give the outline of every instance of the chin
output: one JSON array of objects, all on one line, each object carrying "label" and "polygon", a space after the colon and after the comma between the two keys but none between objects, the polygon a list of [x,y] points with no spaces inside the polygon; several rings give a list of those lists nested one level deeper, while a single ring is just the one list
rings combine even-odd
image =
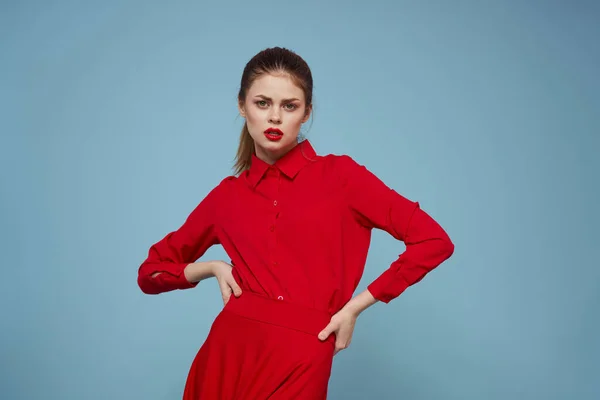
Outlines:
[{"label": "chin", "polygon": [[283,138],[279,141],[271,141],[263,137],[257,144],[265,150],[275,152],[293,147],[297,142],[297,137],[293,138]]}]

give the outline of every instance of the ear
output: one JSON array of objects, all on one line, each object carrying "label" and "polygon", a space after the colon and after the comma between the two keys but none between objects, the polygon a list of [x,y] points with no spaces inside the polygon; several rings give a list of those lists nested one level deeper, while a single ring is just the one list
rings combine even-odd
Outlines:
[{"label": "ear", "polygon": [[238,101],[238,109],[241,116],[245,118],[246,116],[245,110],[244,106],[242,102]]},{"label": "ear", "polygon": [[312,111],[312,104],[308,106],[307,106],[305,111],[305,115],[302,120],[302,123],[305,123],[309,118]]}]

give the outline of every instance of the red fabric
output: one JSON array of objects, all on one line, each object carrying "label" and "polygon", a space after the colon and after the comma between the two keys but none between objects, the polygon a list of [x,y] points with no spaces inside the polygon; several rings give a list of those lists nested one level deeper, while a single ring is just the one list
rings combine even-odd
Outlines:
[{"label": "red fabric", "polygon": [[[445,231],[415,202],[409,200],[387,186],[371,172],[347,155],[317,155],[310,142],[305,139],[271,166],[253,155],[251,168],[238,176],[230,176],[221,181],[196,207],[181,226],[150,247],[148,257],[139,267],[138,284],[145,293],[156,294],[176,289],[188,289],[197,285],[188,282],[183,273],[184,267],[201,257],[211,245],[221,244],[234,265],[233,274],[243,291],[251,292],[324,311],[332,315],[351,299],[363,273],[373,228],[382,229],[405,244],[406,248],[379,277],[368,285],[368,289],[376,299],[386,303],[397,297],[408,287],[416,283],[453,253],[454,246]],[[153,278],[154,272],[162,272]]]},{"label": "red fabric", "polygon": [[287,302],[245,292],[238,298],[232,297],[215,320],[207,338],[194,359],[187,378],[183,398],[185,400],[256,400],[260,399],[283,400],[293,399],[304,400],[326,400],[335,346],[335,334],[322,343],[317,336],[320,331],[329,321],[330,316],[326,313]]}]

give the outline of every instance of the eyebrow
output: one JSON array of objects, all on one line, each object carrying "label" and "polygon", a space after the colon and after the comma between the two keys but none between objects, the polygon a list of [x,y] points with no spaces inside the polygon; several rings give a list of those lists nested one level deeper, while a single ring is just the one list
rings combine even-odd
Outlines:
[{"label": "eyebrow", "polygon": [[[281,101],[285,102],[296,101],[300,101],[300,99],[296,98],[292,98],[288,99],[284,99]],[[259,97],[264,99],[267,100],[272,101],[272,99],[264,95],[260,94],[255,96],[255,97]]]}]

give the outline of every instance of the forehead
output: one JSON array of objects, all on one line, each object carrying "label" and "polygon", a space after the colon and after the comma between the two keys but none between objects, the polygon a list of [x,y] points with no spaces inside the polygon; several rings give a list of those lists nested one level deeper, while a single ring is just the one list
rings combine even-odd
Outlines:
[{"label": "forehead", "polygon": [[280,75],[264,74],[255,80],[250,88],[248,93],[250,96],[263,95],[275,99],[293,98],[304,99],[304,93],[302,89],[296,85],[290,77],[286,75]]}]

